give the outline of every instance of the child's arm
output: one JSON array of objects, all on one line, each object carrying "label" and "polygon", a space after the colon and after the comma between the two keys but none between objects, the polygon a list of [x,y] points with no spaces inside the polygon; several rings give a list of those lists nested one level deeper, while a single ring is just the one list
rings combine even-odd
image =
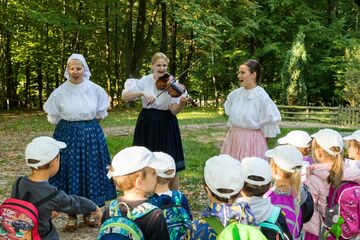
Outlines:
[{"label": "child's arm", "polygon": [[74,195],[67,195],[64,191],[60,191],[59,195],[56,197],[56,201],[57,205],[56,205],[54,210],[61,212],[76,214],[90,213],[93,212],[97,211],[98,206],[93,202],[90,200],[83,197],[78,196]]}]

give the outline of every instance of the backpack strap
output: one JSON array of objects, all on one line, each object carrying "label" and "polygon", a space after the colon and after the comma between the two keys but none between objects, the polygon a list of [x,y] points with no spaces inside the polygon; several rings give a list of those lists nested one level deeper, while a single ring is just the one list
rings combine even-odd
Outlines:
[{"label": "backpack strap", "polygon": [[339,187],[338,188],[334,188],[333,194],[332,194],[331,198],[330,207],[333,207],[334,205],[336,195],[338,190],[343,186],[348,183],[350,182],[348,181],[343,181]]},{"label": "backpack strap", "polygon": [[[28,190],[24,195],[24,196],[20,198],[19,188],[19,184],[23,177],[19,177],[16,182],[15,191],[15,198],[17,199],[21,199],[27,201],[29,200],[31,194]],[[55,197],[59,194],[60,190],[56,190],[56,191],[41,199],[34,203],[32,204],[37,208],[43,204],[49,201]]]},{"label": "backpack strap", "polygon": [[263,222],[262,222],[259,224],[260,228],[265,228],[270,229],[275,231],[279,234],[280,234],[281,239],[284,239],[284,235],[282,230],[276,223],[281,211],[281,208],[274,206],[270,217],[266,220]]},{"label": "backpack strap", "polygon": [[182,205],[182,196],[181,192],[173,190],[172,191],[172,202],[177,205],[181,205],[180,206]]},{"label": "backpack strap", "polygon": [[131,211],[131,219],[134,220],[142,217],[146,215],[156,209],[157,209],[157,207],[147,202],[145,202],[139,205]]},{"label": "backpack strap", "polygon": [[137,219],[146,215],[157,208],[157,207],[147,202],[145,202],[139,205],[133,209],[130,208],[127,203],[123,202],[119,202],[117,199],[110,201],[109,208],[109,216],[112,217],[119,216],[123,216],[122,211],[121,213],[120,205],[126,206],[127,210],[126,217],[132,220],[133,220]]},{"label": "backpack strap", "polygon": [[205,217],[203,218],[210,227],[214,230],[217,235],[219,235],[221,231],[225,228],[217,217],[213,216],[209,217]]}]

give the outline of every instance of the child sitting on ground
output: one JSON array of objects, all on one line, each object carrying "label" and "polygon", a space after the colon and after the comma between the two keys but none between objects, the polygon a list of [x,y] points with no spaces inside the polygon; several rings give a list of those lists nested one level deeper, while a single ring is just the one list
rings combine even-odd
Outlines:
[{"label": "child sitting on ground", "polygon": [[255,157],[247,157],[242,159],[241,165],[244,178],[244,185],[241,191],[241,196],[235,201],[240,202],[247,202],[250,206],[250,208],[254,214],[256,219],[260,226],[262,232],[269,240],[284,239],[293,239],[287,226],[286,219],[280,208],[273,205],[268,198],[263,197],[265,193],[270,190],[272,177],[270,165],[266,160]]},{"label": "child sitting on ground", "polygon": [[214,223],[222,225],[223,228],[233,222],[237,222],[249,225],[257,225],[254,215],[246,202],[233,203],[236,197],[237,197],[244,184],[242,173],[241,162],[228,155],[218,155],[220,156],[215,156],[206,161],[204,171],[205,189],[209,200],[209,204],[201,214],[201,218],[193,222],[188,238],[191,239],[206,239],[215,240],[219,233],[215,230]]},{"label": "child sitting on ground", "polygon": [[310,221],[304,225],[304,229],[306,232],[305,239],[311,240],[319,239],[319,230],[321,226],[320,218],[325,218],[325,211],[328,205],[327,200],[330,191],[330,187],[337,188],[340,186],[343,181],[348,181],[360,184],[360,169],[355,168],[343,161],[343,140],[341,135],[337,132],[331,129],[323,129],[312,135],[313,139],[312,144],[312,153],[315,164],[311,165],[307,170],[307,179],[305,183],[308,187],[312,195],[314,202],[314,213]]},{"label": "child sitting on ground", "polygon": [[[165,170],[168,166],[154,155],[151,151],[144,147],[135,146],[124,149],[115,155],[110,166],[109,175],[113,180],[118,190],[122,191],[123,195],[109,204],[111,206],[116,205],[118,210],[121,211],[121,215],[128,216],[135,210],[139,213],[145,213],[138,217],[132,219],[141,231],[142,234],[145,239],[151,239],[155,240],[170,239],[167,228],[165,219],[161,210],[148,202],[146,195],[153,193],[156,185],[157,174],[155,170]],[[114,214],[108,206],[104,212],[102,222],[103,223]],[[100,230],[100,234],[105,234],[108,232]]]},{"label": "child sitting on ground", "polygon": [[306,168],[314,163],[313,159],[309,156],[311,149],[311,140],[312,140],[310,136],[307,132],[300,130],[292,130],[294,131],[290,131],[287,135],[283,137],[278,139],[277,143],[283,145],[287,144],[296,147],[301,153],[303,157],[303,166],[301,175],[302,177],[302,182],[305,181],[306,175]]},{"label": "child sitting on ground", "polygon": [[167,168],[164,170],[156,170],[157,175],[157,182],[154,195],[149,198],[149,203],[153,204],[163,210],[164,215],[166,219],[170,237],[173,240],[180,239],[185,236],[187,231],[190,227],[191,222],[192,218],[189,205],[186,196],[177,190],[170,190],[169,185],[174,179],[176,172],[176,167],[175,162],[171,155],[163,152],[154,152],[155,156],[162,161],[167,164]]},{"label": "child sitting on ground", "polygon": [[21,199],[26,196],[26,201],[33,203],[37,202],[55,192],[59,192],[53,198],[38,207],[39,218],[38,216],[39,224],[38,231],[42,240],[53,240],[59,239],[56,229],[51,220],[51,215],[53,211],[71,214],[86,214],[91,213],[97,217],[97,219],[101,219],[101,209],[92,201],[82,197],[73,195],[68,195],[62,191],[58,191],[55,187],[49,184],[48,180],[58,172],[60,163],[60,150],[66,147],[65,143],[56,140],[50,137],[44,136],[33,139],[27,146],[25,152],[26,165],[31,168],[31,175],[22,177],[18,179],[12,190],[11,197],[14,198],[17,196]]},{"label": "child sitting on ground", "polygon": [[303,165],[303,157],[300,151],[294,147],[289,145],[282,145],[284,146],[279,146],[265,152],[265,154],[270,160],[270,164],[272,171],[272,175],[275,180],[273,187],[265,196],[270,198],[272,204],[281,208],[285,215],[288,227],[294,239],[302,239],[303,234],[301,232],[303,223],[308,222],[310,220],[314,210],[314,205],[312,197],[307,188],[302,185],[301,180],[301,169]]}]

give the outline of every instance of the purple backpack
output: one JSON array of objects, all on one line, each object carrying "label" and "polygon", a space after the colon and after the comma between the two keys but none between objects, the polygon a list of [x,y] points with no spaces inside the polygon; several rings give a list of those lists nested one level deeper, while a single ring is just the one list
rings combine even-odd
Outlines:
[{"label": "purple backpack", "polygon": [[343,182],[337,189],[330,187],[328,198],[327,202],[328,206],[325,213],[324,226],[325,234],[322,230],[322,234],[329,236],[325,239],[348,239],[352,238],[359,239],[355,237],[360,236],[360,185],[356,183],[352,182]]},{"label": "purple backpack", "polygon": [[286,219],[287,225],[292,236],[294,236],[294,239],[300,238],[300,231],[302,223],[302,214],[300,206],[300,204],[296,202],[296,198],[289,193],[277,193],[273,191],[272,191],[267,194],[266,194],[270,199],[272,204],[276,206],[282,208],[280,209],[284,212]]}]

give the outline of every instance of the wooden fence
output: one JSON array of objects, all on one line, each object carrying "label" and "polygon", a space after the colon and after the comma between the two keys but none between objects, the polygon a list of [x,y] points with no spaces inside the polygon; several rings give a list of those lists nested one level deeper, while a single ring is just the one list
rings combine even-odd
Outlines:
[{"label": "wooden fence", "polygon": [[277,105],[280,111],[282,116],[282,120],[287,121],[297,121],[318,122],[330,124],[334,124],[348,126],[360,126],[360,108],[337,106],[339,107],[327,107],[305,106],[295,106]]}]

